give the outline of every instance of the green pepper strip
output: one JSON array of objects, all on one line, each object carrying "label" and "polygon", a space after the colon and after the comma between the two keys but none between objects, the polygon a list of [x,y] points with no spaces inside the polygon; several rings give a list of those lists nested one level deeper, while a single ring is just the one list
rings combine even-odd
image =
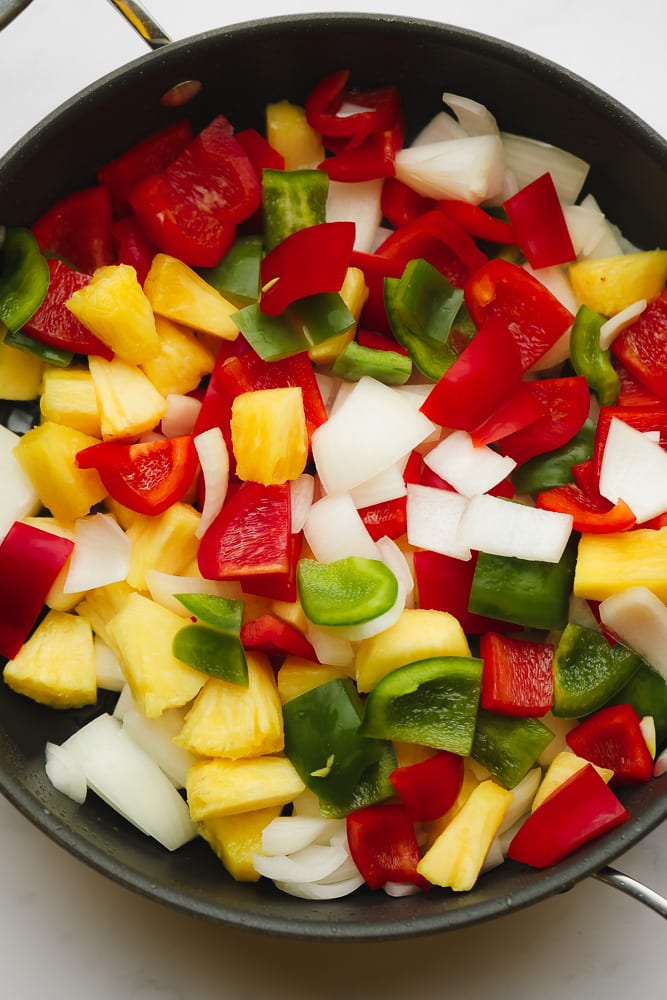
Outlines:
[{"label": "green pepper strip", "polygon": [[354,324],[354,318],[338,293],[318,293],[298,300],[277,316],[269,316],[261,312],[258,304],[252,304],[232,314],[232,319],[256,353],[265,361],[276,361],[301,353],[349,329]]},{"label": "green pepper strip", "polygon": [[537,718],[520,718],[501,715],[480,709],[471,754],[474,760],[486,767],[497,780],[507,789],[513,789],[533,766],[542,752],[554,738],[554,733]]},{"label": "green pepper strip", "polygon": [[619,643],[611,646],[605,635],[597,631],[570,623],[563,632],[556,648],[554,659],[554,692],[553,715],[565,718],[579,718],[592,713],[603,707],[632,677],[644,663],[640,655]]},{"label": "green pepper strip", "polygon": [[612,364],[610,351],[602,349],[600,345],[600,330],[607,319],[584,304],[577,312],[570,336],[570,357],[576,373],[584,376],[590,388],[595,394],[601,406],[613,405],[616,401],[620,388],[620,379]]},{"label": "green pepper strip", "polygon": [[258,300],[260,292],[260,268],[263,251],[263,241],[259,234],[239,237],[216,267],[208,269],[198,269],[198,273],[226,299],[239,309]]},{"label": "green pepper strip", "polygon": [[248,670],[244,650],[240,640],[240,632],[244,608],[243,601],[226,599],[215,595],[193,593],[174,595],[196,619],[198,623],[186,625],[175,634],[172,646],[173,656],[200,671],[241,686],[248,686]]},{"label": "green pepper strip", "polygon": [[265,248],[268,253],[289,235],[298,230],[326,222],[326,207],[329,179],[325,171],[310,169],[291,171],[264,169],[262,180],[262,198],[264,222],[264,236]]},{"label": "green pepper strip", "polygon": [[8,332],[4,339],[5,343],[14,347],[32,354],[49,364],[59,367],[68,367],[74,358],[73,353],[36,340],[19,329],[14,332]]},{"label": "green pepper strip", "polygon": [[49,284],[49,268],[46,260],[40,251],[36,240],[28,228],[4,228],[4,237],[0,245],[0,322],[6,327],[10,334],[16,333],[30,318],[39,307],[46,296]]},{"label": "green pepper strip", "polygon": [[595,423],[588,418],[580,431],[568,442],[559,448],[529,460],[518,467],[511,475],[511,480],[517,493],[532,493],[573,482],[572,466],[588,460],[592,457],[595,438]]},{"label": "green pepper strip", "polygon": [[367,347],[352,340],[338,356],[331,369],[333,375],[348,381],[358,381],[365,376],[369,376],[386,385],[404,385],[410,377],[412,370],[412,363],[409,357],[394,351]]}]

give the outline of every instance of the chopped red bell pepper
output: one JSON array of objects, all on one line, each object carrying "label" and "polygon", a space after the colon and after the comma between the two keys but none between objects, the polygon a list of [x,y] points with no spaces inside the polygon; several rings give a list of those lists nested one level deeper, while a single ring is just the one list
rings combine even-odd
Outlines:
[{"label": "chopped red bell pepper", "polygon": [[660,405],[660,400],[632,375],[619,359],[615,357],[614,366],[619,378],[620,386],[616,401],[616,405],[624,407],[631,406],[647,406]]},{"label": "chopped red bell pepper", "polygon": [[202,537],[198,551],[198,565],[203,578],[218,580],[244,578],[248,576],[289,572],[292,548],[290,496],[289,484],[264,486],[252,481],[245,481],[226,501],[217,517]]},{"label": "chopped red bell pepper", "polygon": [[242,625],[240,633],[241,642],[245,649],[252,650],[258,650],[271,654],[292,655],[317,662],[317,656],[312,646],[298,629],[272,614],[266,613],[257,619]]},{"label": "chopped red bell pepper", "polygon": [[408,350],[394,339],[376,332],[364,329],[358,329],[355,338],[358,344],[375,350],[381,350],[392,351],[408,357]]},{"label": "chopped red bell pepper", "polygon": [[514,394],[521,383],[522,373],[520,352],[515,339],[503,322],[491,317],[478,331],[456,360],[435,385],[421,407],[421,411],[431,420],[444,427],[471,431],[485,420]]},{"label": "chopped red bell pepper", "polygon": [[146,515],[159,515],[182,497],[191,485],[198,467],[197,452],[191,434],[177,437],[127,444],[111,441],[98,443],[77,453],[76,462],[79,468],[96,470],[104,486],[112,498],[131,510]]},{"label": "chopped red bell pepper", "polygon": [[376,541],[385,536],[396,540],[407,532],[407,497],[400,497],[358,509],[358,513],[372,538]]},{"label": "chopped red bell pepper", "polygon": [[556,863],[593,839],[612,829],[629,818],[630,814],[593,767],[587,764],[564,782],[536,808],[524,822],[511,842],[507,854],[510,859],[538,868],[544,868]]},{"label": "chopped red bell pepper", "polygon": [[437,208],[406,223],[389,235],[376,250],[376,255],[406,264],[410,260],[418,258],[425,259],[444,275],[454,286],[459,287],[487,261],[487,257],[463,228]]},{"label": "chopped red bell pepper", "polygon": [[135,269],[139,283],[143,286],[157,249],[147,238],[135,217],[131,215],[127,215],[112,224],[112,234],[116,251],[117,262],[130,265]]},{"label": "chopped red bell pepper", "polygon": [[424,467],[423,457],[420,452],[413,450],[409,456],[403,471],[403,478],[405,483],[421,484],[422,480],[422,475]]},{"label": "chopped red bell pepper", "polygon": [[414,764],[397,768],[389,775],[389,780],[400,798],[412,822],[429,822],[445,815],[455,802],[463,784],[464,762],[461,756],[448,751],[441,750],[425,760]]},{"label": "chopped red bell pepper", "polygon": [[91,279],[90,275],[74,270],[58,258],[50,258],[48,262],[50,277],[49,285],[46,296],[41,305],[24,326],[23,330],[36,340],[54,347],[77,354],[94,355],[110,360],[113,358],[113,351],[90,332],[65,305],[74,292],[88,284]]},{"label": "chopped red bell pepper", "polygon": [[384,178],[392,178],[395,174],[395,153],[402,147],[404,137],[402,125],[397,123],[393,128],[382,131],[372,132],[358,145],[345,149],[319,163],[319,168],[325,171],[331,180],[343,182],[360,182]]},{"label": "chopped red bell pepper", "polygon": [[480,655],[484,662],[481,692],[481,707],[498,714],[524,717],[542,717],[553,705],[553,674],[554,644],[512,638],[495,632],[487,632],[480,638]]},{"label": "chopped red bell pepper", "polygon": [[383,216],[395,229],[405,224],[437,207],[435,199],[423,196],[398,179],[392,176],[386,178],[383,184],[381,196],[381,208]]},{"label": "chopped red bell pepper", "polygon": [[351,856],[358,869],[371,889],[380,889],[388,882],[411,883],[426,891],[430,884],[416,871],[421,856],[413,824],[404,806],[397,803],[379,803],[356,810],[348,815],[346,821],[348,842]]},{"label": "chopped red bell pepper", "polygon": [[291,534],[290,542],[289,569],[285,572],[267,573],[259,575],[244,576],[240,579],[245,593],[275,601],[294,603],[298,597],[296,572],[297,564],[301,553],[303,538],[302,532]]},{"label": "chopped red bell pepper", "polygon": [[598,766],[612,769],[614,773],[611,783],[615,785],[629,785],[649,781],[653,772],[653,760],[640,727],[640,716],[630,704],[610,705],[601,709],[580,723],[566,735],[566,742],[573,752]]},{"label": "chopped red bell pepper", "polygon": [[384,302],[384,277],[400,278],[404,269],[404,262],[399,259],[389,259],[374,253],[366,253],[354,250],[351,256],[350,265],[362,269],[368,290],[368,297],[361,314],[361,320],[364,327],[387,336],[394,337],[388,319]]},{"label": "chopped red bell pepper", "polygon": [[[400,112],[399,90],[393,86],[366,91],[345,89],[351,72],[343,70],[324,77],[309,94],[305,103],[306,118],[311,127],[325,137],[347,138],[357,144],[371,133],[393,128]],[[351,104],[361,109],[355,113],[339,115],[339,111],[344,104]]]},{"label": "chopped red bell pepper", "polygon": [[546,408],[544,403],[537,397],[528,384],[522,383],[507,401],[503,403],[480,424],[470,431],[474,446],[480,446],[496,442],[507,436],[528,426],[544,415]]},{"label": "chopped red bell pepper", "polygon": [[518,244],[533,269],[563,264],[574,260],[576,255],[560,202],[551,174],[546,172],[503,203]]},{"label": "chopped red bell pepper", "polygon": [[285,163],[283,155],[276,150],[256,129],[248,128],[235,134],[236,139],[244,149],[252,164],[259,181],[261,181],[263,169],[273,169],[280,170],[284,169]]},{"label": "chopped red bell pepper", "polygon": [[664,403],[660,402],[653,406],[605,406],[600,408],[597,421],[593,453],[596,479],[599,483],[599,478],[604,450],[612,420],[616,417],[631,427],[642,432],[649,431],[659,431],[661,448],[667,448],[667,407]]},{"label": "chopped red bell pepper", "polygon": [[477,553],[473,553],[472,558],[466,561],[426,550],[418,550],[413,554],[415,578],[418,595],[418,607],[447,612],[457,619],[465,633],[471,635],[480,634],[491,630],[498,631],[516,631],[518,626],[473,613],[468,610],[471,588],[477,560]]},{"label": "chopped red bell pepper", "polygon": [[577,483],[568,483],[542,492],[537,496],[536,507],[546,510],[569,514],[573,516],[573,530],[588,533],[600,533],[624,531],[632,528],[636,521],[634,514],[623,500],[614,505],[598,494],[592,494],[584,490]]},{"label": "chopped red bell pepper", "polygon": [[71,540],[20,522],[15,522],[0,544],[0,655],[10,659],[15,657],[36,623],[51,587],[72,552],[74,545]]},{"label": "chopped red bell pepper", "polygon": [[437,201],[437,207],[475,238],[504,245],[513,245],[517,243],[517,238],[511,225],[507,222],[491,215],[478,205],[455,199],[446,199]]},{"label": "chopped red bell pepper", "polygon": [[191,143],[193,136],[190,124],[186,119],[169,125],[137,143],[118,157],[97,169],[98,182],[107,186],[110,192],[113,209],[118,216],[126,213],[130,209],[129,196],[133,188],[147,176],[165,169]]},{"label": "chopped red bell pepper", "polygon": [[535,456],[558,448],[569,441],[584,425],[590,411],[590,393],[584,376],[566,376],[568,377],[547,379],[526,383],[526,387],[545,408],[545,414],[525,427],[503,438],[499,443],[500,450],[520,464]]},{"label": "chopped red bell pepper", "polygon": [[355,236],[355,224],[350,222],[332,222],[318,224],[298,230],[289,235],[264,257],[261,264],[261,281],[263,290],[260,300],[260,310],[267,315],[276,316],[297,299],[323,292],[337,292],[341,289],[351,257]]},{"label": "chopped red bell pepper", "polygon": [[642,385],[663,402],[667,402],[667,290],[660,297],[649,303],[637,319],[614,339],[611,346],[612,353]]},{"label": "chopped red bell pepper", "polygon": [[99,185],[77,191],[63,198],[46,211],[32,226],[32,231],[42,252],[60,257],[76,269],[92,276],[96,268],[114,263],[115,259],[111,229],[112,215],[110,196],[107,187]]},{"label": "chopped red bell pepper", "polygon": [[520,266],[500,258],[495,258],[481,265],[464,284],[465,301],[473,320],[478,327],[490,316],[496,316],[505,323],[514,335],[520,350],[523,370],[528,370],[572,325],[574,317],[544,285]]}]

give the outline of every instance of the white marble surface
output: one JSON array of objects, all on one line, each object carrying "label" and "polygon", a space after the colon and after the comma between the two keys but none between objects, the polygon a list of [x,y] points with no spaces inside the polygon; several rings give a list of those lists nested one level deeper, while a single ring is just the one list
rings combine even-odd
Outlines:
[{"label": "white marble surface", "polygon": [[[496,922],[437,937],[366,946],[313,944],[266,938],[209,926],[130,894],[76,861],[36,830],[6,802],[0,799],[0,995],[8,1000],[78,1000],[82,998],[138,1000],[282,998],[401,998],[411,995],[473,999],[488,994],[500,998],[618,998],[663,995],[665,924],[658,916],[591,879],[559,897]],[[247,0],[240,9],[244,20],[276,13],[358,9],[429,17],[506,38],[555,60],[609,91],[663,134],[667,134],[664,47],[667,11],[663,0],[557,0],[468,0],[463,4],[419,0],[373,3],[272,3]],[[46,113],[90,81],[142,53],[145,47],[104,0],[38,0],[0,35],[0,154]],[[172,37],[178,38],[234,20],[220,0],[147,0],[152,13]],[[618,866],[667,894],[667,842],[664,825],[619,860]]]}]

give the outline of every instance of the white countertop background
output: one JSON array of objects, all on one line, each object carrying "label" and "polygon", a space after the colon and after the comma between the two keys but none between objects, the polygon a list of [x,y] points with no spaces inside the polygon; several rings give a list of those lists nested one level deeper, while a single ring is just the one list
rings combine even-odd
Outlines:
[{"label": "white countertop background", "polygon": [[[590,879],[566,894],[497,921],[440,936],[365,945],[312,943],[270,938],[205,924],[130,893],[77,861],[35,829],[6,801],[0,798],[0,996],[6,1000],[210,1000],[289,1000],[315,996],[320,1000],[428,997],[561,1000],[624,1000],[628,996],[664,996],[665,983],[665,923],[654,912]],[[661,133],[667,135],[665,39],[667,9],[664,0],[468,0],[459,4],[421,0],[372,3],[274,3],[244,0],[241,19],[298,12],[359,10],[420,16],[499,36],[550,58],[609,92]],[[147,51],[142,42],[105,0],[37,0],[0,35],[0,155],[34,123],[89,82]],[[147,0],[148,9],[173,39],[239,20],[218,0]],[[667,895],[667,839],[664,825],[617,861],[617,866]]]}]

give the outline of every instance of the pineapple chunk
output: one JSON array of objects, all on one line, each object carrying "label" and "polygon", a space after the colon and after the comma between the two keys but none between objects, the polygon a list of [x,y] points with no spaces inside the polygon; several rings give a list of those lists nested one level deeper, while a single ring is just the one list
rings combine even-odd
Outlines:
[{"label": "pineapple chunk", "polygon": [[186,785],[187,798],[192,819],[196,822],[209,820],[214,817],[236,815],[274,806],[283,806],[291,802],[305,790],[305,786],[288,758],[276,756],[264,756],[238,760],[216,758],[195,762],[188,770]]},{"label": "pineapple chunk", "polygon": [[160,342],[160,352],[158,356],[140,366],[157,390],[165,397],[170,394],[186,394],[197,388],[203,376],[211,372],[215,362],[215,356],[208,346],[199,339],[194,332],[163,317],[156,315],[155,320]]},{"label": "pineapple chunk", "polygon": [[578,261],[569,266],[569,274],[574,292],[579,302],[606,316],[612,316],[641,299],[652,300],[657,298],[663,291],[667,277],[667,250],[654,250],[602,258],[593,258]]},{"label": "pineapple chunk", "polygon": [[138,281],[135,269],[126,263],[98,268],[89,283],[74,293],[66,303],[71,312],[94,334],[113,351],[117,358],[131,365],[137,365],[157,356],[159,352],[159,341],[151,306]]},{"label": "pineapple chunk", "polygon": [[663,602],[667,602],[667,576],[664,569],[667,558],[667,527],[656,529],[640,528],[627,532],[600,534],[582,534],[579,543],[573,589],[575,596],[590,600],[601,601],[614,594],[632,586],[645,586]]},{"label": "pineapple chunk", "polygon": [[375,636],[362,641],[359,646],[356,659],[357,686],[361,692],[371,691],[382,678],[398,667],[423,659],[439,656],[470,656],[470,651],[466,637],[458,621],[448,613],[434,610],[420,609],[406,609],[394,625]]},{"label": "pineapple chunk", "polygon": [[92,376],[87,368],[73,366],[66,368],[47,366],[44,371],[40,404],[41,415],[44,420],[67,425],[93,437],[101,438],[102,434],[98,406]]},{"label": "pineapple chunk", "polygon": [[130,526],[140,515],[136,512],[131,510],[109,496],[105,500],[104,505],[107,512],[113,516],[125,532]]},{"label": "pineapple chunk", "polygon": [[[569,751],[561,751],[552,761],[536,793],[531,806],[531,812],[535,810],[548,796],[580,769],[590,762]],[[615,774],[612,769],[597,766],[593,765],[598,773],[607,784]]]},{"label": "pineapple chunk", "polygon": [[126,533],[132,544],[130,566],[127,577],[128,583],[137,590],[147,590],[146,572],[151,569],[174,575],[181,574],[184,568],[195,558],[198,547],[198,539],[194,536],[200,520],[200,515],[192,506],[178,501],[158,516],[139,515],[133,520]]},{"label": "pineapple chunk", "polygon": [[457,798],[448,811],[444,815],[424,824],[426,839],[424,846],[424,852],[430,848],[452,820],[461,810],[473,791],[480,784],[480,780],[471,764],[470,758],[464,764],[463,782]]},{"label": "pineapple chunk", "polygon": [[339,294],[354,318],[354,323],[346,330],[336,336],[311,347],[308,351],[309,358],[316,364],[331,364],[354,338],[359,318],[368,297],[369,291],[363,271],[358,268],[349,267]]},{"label": "pineapple chunk", "polygon": [[95,704],[97,696],[96,676],[92,630],[87,622],[75,615],[51,610],[13,660],[9,661],[4,668],[4,681],[16,692],[51,707],[65,709]]},{"label": "pineapple chunk", "polygon": [[398,767],[405,767],[420,763],[434,756],[437,752],[435,749],[417,744],[413,744],[400,741],[393,741],[393,745],[396,756]]},{"label": "pineapple chunk", "polygon": [[194,698],[206,681],[206,675],[175,658],[172,653],[172,645],[175,634],[183,627],[183,619],[167,609],[141,594],[133,593],[127,598],[123,607],[108,623],[107,630],[118,651],[121,667],[130,687],[136,707],[148,718],[158,717],[167,709],[183,706]]},{"label": "pineapple chunk", "polygon": [[15,456],[30,479],[44,506],[61,522],[70,522],[89,513],[92,506],[100,502],[108,494],[96,471],[79,469],[76,465],[76,453],[100,442],[96,439],[79,431],[51,421],[47,421],[24,434],[14,449]]},{"label": "pineapple chunk", "polygon": [[0,329],[0,399],[16,401],[26,401],[34,399],[39,395],[41,384],[43,365],[42,359],[28,352],[4,343],[4,338],[7,332]]},{"label": "pineapple chunk", "polygon": [[346,673],[340,667],[324,665],[292,655],[286,657],[277,674],[278,693],[283,704],[314,688],[331,680],[347,677]]},{"label": "pineapple chunk", "polygon": [[248,688],[213,677],[208,679],[186,717],[183,728],[174,740],[176,744],[200,756],[236,759],[253,757],[280,751],[284,746],[284,736],[282,711],[273,670],[267,657],[262,653],[248,652],[246,656],[248,668]]},{"label": "pineapple chunk", "polygon": [[269,104],[266,109],[266,129],[267,139],[271,146],[283,156],[285,162],[284,169],[289,171],[314,168],[325,159],[325,152],[321,137],[307,122],[304,108],[284,100],[279,102]]},{"label": "pineapple chunk", "polygon": [[107,626],[112,619],[124,606],[128,598],[134,591],[124,580],[88,591],[84,599],[76,606],[76,610],[79,615],[89,622],[94,634],[107,644],[118,658],[118,649],[108,630]]},{"label": "pineapple chunk", "polygon": [[291,625],[305,635],[308,628],[308,622],[300,602],[298,599],[293,602],[282,601],[274,599],[270,601],[269,612]]},{"label": "pineapple chunk", "polygon": [[[51,609],[61,611],[71,611],[83,597],[83,593],[64,593],[64,586],[69,570],[69,559],[62,568],[52,585],[46,597],[45,604]],[[52,517],[25,517],[22,522],[44,531],[74,541],[74,526],[62,524]]]},{"label": "pineapple chunk", "polygon": [[235,340],[239,334],[239,329],[230,318],[238,308],[222,297],[219,292],[186,264],[174,257],[160,253],[155,255],[144,285],[145,292],[155,313],[173,321],[227,340]]},{"label": "pineapple chunk", "polygon": [[262,834],[267,825],[281,814],[281,808],[278,804],[266,808],[231,816],[223,816],[213,817],[200,824],[200,833],[220,859],[228,872],[236,881],[247,882],[257,882],[260,876],[254,868],[253,855],[261,852]]},{"label": "pineapple chunk", "polygon": [[513,797],[512,793],[491,780],[485,780],[473,790],[463,806],[427,851],[417,866],[417,871],[432,884],[450,888],[455,891],[466,891],[474,887],[489,849],[498,831]]},{"label": "pineapple chunk", "polygon": [[236,472],[240,479],[253,481],[268,485],[281,484],[298,478],[304,471],[308,456],[308,439],[301,387],[295,386],[280,388],[255,390],[238,395],[232,403],[231,430],[233,450],[237,465]]},{"label": "pineapple chunk", "polygon": [[156,427],[166,412],[166,401],[143,372],[137,367],[118,358],[111,361],[91,356],[89,360],[90,371],[100,416],[102,434],[105,439],[137,436]]}]

